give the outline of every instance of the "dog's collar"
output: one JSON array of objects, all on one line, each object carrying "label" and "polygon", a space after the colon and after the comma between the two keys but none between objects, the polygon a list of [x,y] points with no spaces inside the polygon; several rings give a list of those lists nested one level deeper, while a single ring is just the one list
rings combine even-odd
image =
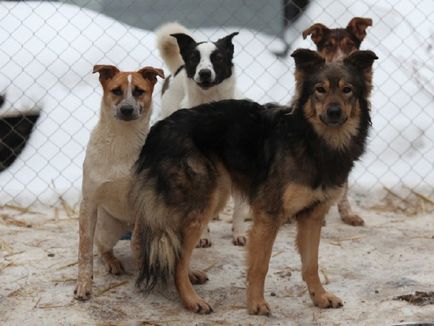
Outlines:
[{"label": "dog's collar", "polygon": [[185,68],[185,65],[182,65],[175,71],[174,76],[175,77],[179,74],[181,70]]}]

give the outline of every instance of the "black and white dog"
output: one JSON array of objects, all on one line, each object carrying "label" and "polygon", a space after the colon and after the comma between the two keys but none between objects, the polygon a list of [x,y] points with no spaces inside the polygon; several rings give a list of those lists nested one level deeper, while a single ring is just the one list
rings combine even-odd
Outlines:
[{"label": "black and white dog", "polygon": [[[161,118],[165,118],[180,108],[190,108],[201,104],[228,99],[242,99],[241,93],[236,89],[236,80],[233,62],[234,46],[231,39],[239,32],[232,33],[214,42],[196,42],[187,28],[175,22],[162,25],[156,32],[156,41],[160,54],[172,74],[167,78],[163,87],[161,106]],[[233,237],[233,244],[243,246],[246,242],[244,223],[244,219],[248,213],[247,207],[234,192]],[[198,243],[198,247],[207,247],[211,245],[210,237],[207,228]]]}]

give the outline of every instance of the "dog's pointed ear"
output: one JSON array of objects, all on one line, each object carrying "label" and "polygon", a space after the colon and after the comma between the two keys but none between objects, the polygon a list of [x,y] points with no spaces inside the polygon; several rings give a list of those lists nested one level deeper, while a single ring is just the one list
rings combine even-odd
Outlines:
[{"label": "dog's pointed ear", "polygon": [[103,83],[110,79],[112,79],[118,72],[119,74],[119,69],[116,67],[112,65],[95,65],[93,68],[93,73],[99,73],[99,79],[101,83]]},{"label": "dog's pointed ear", "polygon": [[354,52],[347,57],[343,61],[345,65],[351,65],[357,69],[362,72],[367,72],[371,71],[373,63],[376,59],[378,59],[377,55],[372,51],[368,50],[359,50]]},{"label": "dog's pointed ear", "polygon": [[214,44],[215,44],[217,48],[221,49],[227,55],[230,60],[232,60],[234,52],[234,46],[232,42],[233,37],[239,34],[239,32],[234,32],[224,37],[217,40]]},{"label": "dog's pointed ear", "polygon": [[308,35],[311,35],[311,38],[314,43],[318,46],[319,42],[320,43],[324,36],[329,30],[329,28],[324,25],[320,23],[317,23],[304,30],[302,34],[304,40],[305,39],[306,39]]},{"label": "dog's pointed ear", "polygon": [[176,33],[174,34],[169,34],[173,37],[176,38],[181,53],[187,49],[194,47],[196,45],[196,41],[189,35],[184,33]]},{"label": "dog's pointed ear", "polygon": [[366,29],[373,24],[372,19],[370,18],[355,17],[351,19],[346,28],[348,30],[355,35],[357,39],[361,42],[362,42],[366,35]]},{"label": "dog's pointed ear", "polygon": [[215,43],[217,47],[219,47],[228,48],[233,50],[234,47],[232,41],[233,37],[239,34],[239,32],[234,32],[230,34],[225,36],[225,37],[218,39]]},{"label": "dog's pointed ear", "polygon": [[142,68],[139,70],[138,71],[143,77],[144,78],[150,81],[154,84],[157,82],[157,76],[158,76],[164,79],[165,77],[164,72],[163,70],[159,68],[155,68],[150,66],[145,66],[147,67]]},{"label": "dog's pointed ear", "polygon": [[290,55],[294,58],[296,69],[297,70],[305,72],[310,72],[318,68],[325,63],[325,59],[321,55],[314,51],[307,49],[297,49]]}]

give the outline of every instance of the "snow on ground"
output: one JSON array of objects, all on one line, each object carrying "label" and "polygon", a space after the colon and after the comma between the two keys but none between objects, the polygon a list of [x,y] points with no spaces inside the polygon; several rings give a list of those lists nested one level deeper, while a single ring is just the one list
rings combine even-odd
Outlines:
[{"label": "snow on ground", "polygon": [[[59,195],[73,204],[79,200],[81,181],[81,166],[89,132],[96,122],[101,94],[97,76],[91,74],[92,66],[98,63],[114,64],[125,70],[133,70],[145,65],[163,66],[154,45],[154,34],[125,25],[103,15],[71,5],[38,2],[22,3],[2,2],[0,6],[1,51],[0,62],[0,90],[7,93],[5,108],[1,114],[37,107],[42,108],[42,114],[28,145],[15,163],[6,171],[0,174],[0,182],[3,190],[0,196],[0,204],[12,201],[27,205],[37,200],[49,205],[58,200]],[[363,48],[374,49],[380,59],[375,64],[374,89],[372,105],[374,126],[368,151],[353,173],[352,178],[362,190],[383,185],[390,187],[397,185],[418,186],[430,190],[434,182],[434,128],[430,128],[434,121],[433,88],[433,73],[428,66],[433,50],[427,45],[433,42],[430,22],[434,21],[434,12],[430,1],[421,1],[416,8],[411,2],[378,3],[368,0],[356,4],[343,0],[314,2],[289,33],[295,35],[314,22],[322,22],[330,26],[345,25],[354,15],[373,17],[374,26],[370,28]],[[196,31],[197,39],[216,39],[236,29],[241,32],[235,39],[235,61],[239,87],[246,96],[261,102],[273,101],[288,102],[293,94],[293,62],[291,58],[277,59],[270,51],[278,46],[279,40],[258,32],[235,28],[220,29],[203,29]],[[302,40],[299,35],[294,41],[294,47],[314,47],[310,40]],[[158,113],[160,82],[154,95],[155,117]],[[428,89],[422,89],[421,82]]]},{"label": "snow on ground", "polygon": [[[194,287],[213,307],[215,312],[204,317],[187,311],[181,305],[172,282],[165,288],[157,288],[146,297],[134,288],[135,270],[128,241],[120,241],[115,250],[129,274],[117,277],[108,274],[99,258],[95,257],[93,298],[85,303],[74,301],[73,294],[77,270],[78,222],[54,211],[19,214],[10,210],[0,210],[0,214],[12,214],[14,221],[26,221],[20,226],[0,224],[0,324],[9,326],[20,325],[262,325],[389,325],[402,322],[421,321],[434,321],[434,305],[418,306],[392,299],[397,296],[434,289],[434,271],[431,264],[434,247],[434,214],[409,217],[391,213],[376,213],[366,209],[360,210],[367,223],[367,227],[357,228],[341,224],[335,209],[329,215],[322,236],[319,262],[321,278],[327,288],[343,299],[344,308],[323,310],[313,306],[300,275],[300,260],[294,246],[295,228],[293,224],[283,226],[274,247],[265,288],[265,297],[272,310],[272,317],[248,316],[246,308],[245,291],[245,248],[232,246],[231,239],[230,208],[221,220],[210,223],[214,247],[194,250],[192,267],[207,270],[209,281],[204,285]],[[32,223],[32,228],[25,227],[25,223]]]}]

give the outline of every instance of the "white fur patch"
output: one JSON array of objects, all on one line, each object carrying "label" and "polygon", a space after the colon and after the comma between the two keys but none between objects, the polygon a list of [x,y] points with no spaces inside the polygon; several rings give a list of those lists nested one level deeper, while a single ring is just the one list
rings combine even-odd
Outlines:
[{"label": "white fur patch", "polygon": [[195,71],[194,79],[196,82],[200,82],[199,71],[203,69],[209,69],[211,72],[211,82],[215,81],[216,76],[210,56],[217,48],[213,43],[208,42],[197,45],[197,49],[200,54],[200,61],[196,68],[196,73]]},{"label": "white fur patch", "polygon": [[132,98],[132,75],[130,74],[128,74],[127,79],[128,83],[127,90],[127,99],[130,98]]}]

